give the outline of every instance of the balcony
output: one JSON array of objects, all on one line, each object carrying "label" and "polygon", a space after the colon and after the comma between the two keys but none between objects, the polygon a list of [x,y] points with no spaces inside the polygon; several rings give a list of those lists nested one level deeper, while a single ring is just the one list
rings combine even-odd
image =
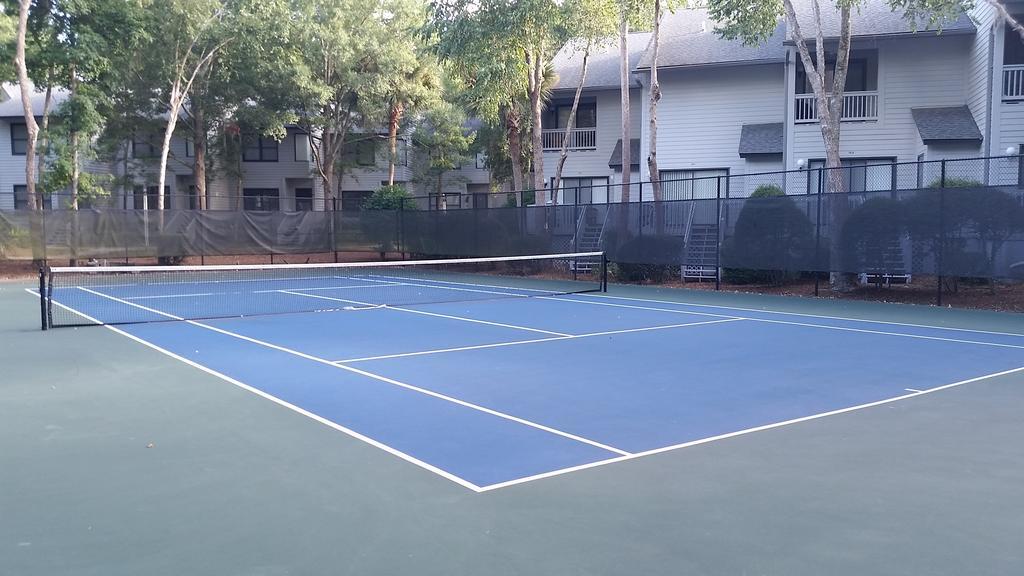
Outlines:
[{"label": "balcony", "polygon": [[[576,150],[593,150],[597,148],[596,137],[596,128],[577,128],[570,131],[567,149],[571,151]],[[565,128],[547,129],[542,130],[542,143],[544,151],[560,151],[563,145],[565,138]]]},{"label": "balcony", "polygon": [[[878,91],[858,91],[844,93],[843,100],[842,121],[869,121],[878,119]],[[811,94],[797,94],[795,99],[794,122],[799,123],[812,123],[818,121],[817,101],[815,95]]]},{"label": "balcony", "polygon": [[1002,94],[1003,101],[1013,101],[1024,100],[1024,65],[1016,64],[1014,65],[1004,65],[1002,79],[1003,83]]}]

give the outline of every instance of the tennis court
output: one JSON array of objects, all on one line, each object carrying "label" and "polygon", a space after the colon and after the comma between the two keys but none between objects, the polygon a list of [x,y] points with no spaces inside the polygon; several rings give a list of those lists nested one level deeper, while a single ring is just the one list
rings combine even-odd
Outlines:
[{"label": "tennis court", "polygon": [[639,297],[607,292],[599,253],[520,258],[349,265],[54,269],[45,288],[51,308],[43,310],[51,326],[100,324],[200,370],[404,460],[411,474],[435,474],[478,493],[607,466],[631,466],[634,459],[882,405],[1024,371],[1024,333],[990,330]]}]

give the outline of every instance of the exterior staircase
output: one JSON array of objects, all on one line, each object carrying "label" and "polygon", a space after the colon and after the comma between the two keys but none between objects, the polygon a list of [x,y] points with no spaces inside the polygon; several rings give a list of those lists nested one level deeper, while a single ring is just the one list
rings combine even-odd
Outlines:
[{"label": "exterior staircase", "polygon": [[875,264],[868,266],[867,270],[859,274],[860,283],[865,285],[872,284],[883,286],[889,286],[893,284],[910,284],[911,276],[907,271],[902,238],[890,238],[871,241],[865,248],[866,252],[871,256],[870,260]]},{"label": "exterior staircase", "polygon": [[[587,214],[596,208],[585,206],[580,214],[575,236],[572,243],[574,252],[597,252],[602,251],[603,235],[607,219],[607,210],[603,217],[599,214]],[[599,260],[581,259],[573,261],[570,265],[572,270],[581,273],[592,273],[600,264]]]},{"label": "exterior staircase", "polygon": [[693,224],[689,229],[685,243],[682,276],[684,280],[696,280],[715,279],[717,274],[717,265],[716,256],[718,240],[718,226],[714,224]]}]

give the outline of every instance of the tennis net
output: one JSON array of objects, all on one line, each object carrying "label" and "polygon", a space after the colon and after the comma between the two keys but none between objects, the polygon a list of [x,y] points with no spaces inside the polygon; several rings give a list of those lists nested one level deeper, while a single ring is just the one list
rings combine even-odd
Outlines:
[{"label": "tennis net", "polygon": [[526,256],[328,264],[231,265],[184,266],[111,266],[55,267],[47,269],[40,278],[42,328],[93,325],[107,325],[252,316],[289,313],[352,310],[501,298],[524,298],[606,290],[606,260],[602,252]]}]

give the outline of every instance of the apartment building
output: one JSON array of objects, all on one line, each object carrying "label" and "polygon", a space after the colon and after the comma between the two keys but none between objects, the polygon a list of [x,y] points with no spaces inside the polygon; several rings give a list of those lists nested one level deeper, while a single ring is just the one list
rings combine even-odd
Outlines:
[{"label": "apartment building", "polygon": [[[922,23],[910,23],[881,0],[870,0],[853,13],[853,39],[842,121],[842,155],[851,172],[847,190],[871,190],[928,185],[935,175],[891,168],[895,162],[1017,154],[1024,141],[1024,41],[997,18],[993,9],[982,2],[975,11],[931,29]],[[825,152],[818,123],[816,103],[790,32],[782,21],[769,39],[754,47],[720,37],[706,9],[690,9],[664,15],[658,66],[662,97],[658,107],[658,166],[663,181],[731,175],[729,196],[747,195],[768,178],[736,177],[782,170],[804,170],[805,177],[781,176],[778,183],[789,193],[816,192],[815,168],[823,167]],[[608,166],[597,163],[598,152],[619,145],[617,47],[613,48],[604,87],[585,85],[584,94],[596,103],[599,121],[575,131],[564,173],[615,183],[617,172],[613,154]],[[635,87],[631,101],[635,179],[649,180],[649,102],[651,49],[645,45],[632,68]],[[554,61],[561,80],[553,104],[578,78],[581,59],[578,46],[569,44]],[[714,197],[714,180],[665,183],[666,198]],[[837,12],[824,10],[823,21],[827,61],[834,61],[840,24]],[[994,182],[1016,169],[1013,159],[985,163],[984,178]],[[799,0],[796,5],[804,22],[811,21],[809,0]],[[1024,14],[1024,2],[1008,2],[1009,9]],[[642,190],[644,199],[652,199],[649,185]],[[544,168],[552,176],[554,162]],[[579,184],[569,179],[563,188]],[[581,198],[600,202],[603,197]]]}]

